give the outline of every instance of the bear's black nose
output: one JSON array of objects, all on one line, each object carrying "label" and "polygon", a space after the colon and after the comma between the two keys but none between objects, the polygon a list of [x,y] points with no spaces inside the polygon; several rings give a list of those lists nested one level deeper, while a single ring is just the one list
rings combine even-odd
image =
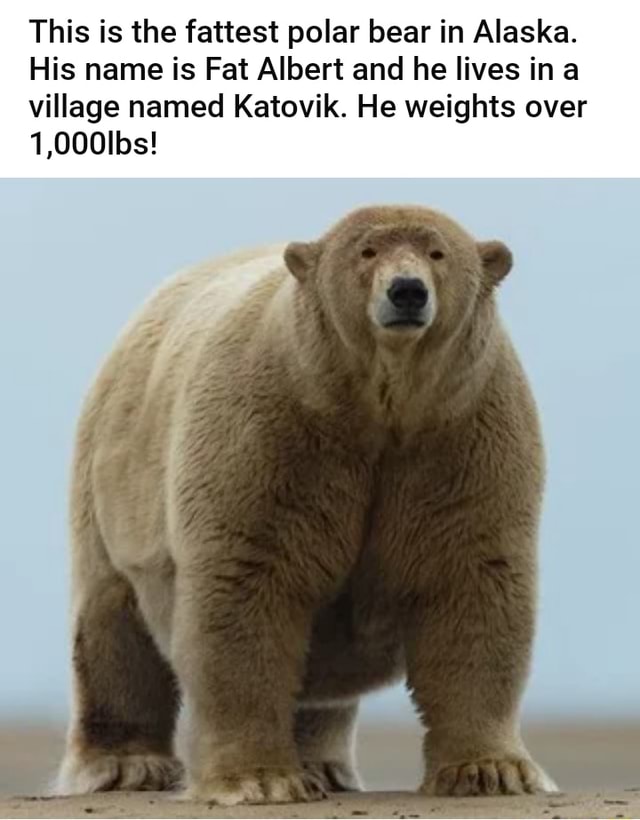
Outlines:
[{"label": "bear's black nose", "polygon": [[410,311],[420,309],[424,307],[428,300],[428,292],[424,284],[421,279],[414,277],[394,277],[387,291],[387,295],[392,304],[398,309]]}]

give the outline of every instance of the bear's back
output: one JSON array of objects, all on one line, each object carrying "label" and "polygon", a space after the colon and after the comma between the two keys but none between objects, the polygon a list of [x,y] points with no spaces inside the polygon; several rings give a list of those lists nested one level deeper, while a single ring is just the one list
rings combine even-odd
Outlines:
[{"label": "bear's back", "polygon": [[[126,530],[136,532],[135,509],[148,510],[164,478],[170,432],[176,400],[197,359],[202,346],[215,335],[224,318],[250,300],[260,282],[286,277],[282,262],[282,246],[267,246],[208,261],[179,273],[162,285],[127,324],[101,369],[87,398],[79,424],[76,458],[85,462],[98,498],[97,510],[103,535],[109,543],[128,541]],[[115,516],[114,503],[121,513]]]},{"label": "bear's back", "polygon": [[101,394],[101,400],[106,405],[110,396],[127,386],[129,401],[144,392],[158,379],[171,375],[165,371],[175,369],[177,359],[192,357],[195,346],[216,332],[217,325],[229,312],[240,306],[255,285],[282,267],[282,246],[264,246],[209,260],[180,272],[162,284],[129,321],[121,333],[99,374],[92,392]]}]

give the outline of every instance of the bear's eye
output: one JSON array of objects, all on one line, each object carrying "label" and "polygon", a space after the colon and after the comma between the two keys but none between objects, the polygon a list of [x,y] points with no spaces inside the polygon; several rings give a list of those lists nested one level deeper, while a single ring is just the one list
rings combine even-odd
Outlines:
[{"label": "bear's eye", "polygon": [[370,247],[367,247],[362,250],[362,257],[366,259],[371,259],[375,257],[376,257],[376,250]]},{"label": "bear's eye", "polygon": [[435,250],[430,253],[430,258],[434,260],[440,260],[444,258],[444,253],[439,250]]}]

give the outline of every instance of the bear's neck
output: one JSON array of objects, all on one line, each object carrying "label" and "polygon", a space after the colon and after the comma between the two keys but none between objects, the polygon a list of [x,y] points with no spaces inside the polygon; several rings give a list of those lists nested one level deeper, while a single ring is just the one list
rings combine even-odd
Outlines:
[{"label": "bear's neck", "polygon": [[502,333],[497,316],[490,323],[478,322],[476,318],[446,341],[433,346],[417,344],[391,350],[384,347],[377,347],[360,377],[360,399],[370,415],[376,422],[389,430],[397,441],[406,440],[419,433],[429,429],[437,430],[472,411],[481,399],[486,385],[497,361]]},{"label": "bear's neck", "polygon": [[366,441],[368,447],[374,439],[383,446],[390,439],[400,443],[429,428],[437,428],[470,412],[478,401],[500,355],[504,334],[492,299],[450,338],[433,346],[421,344],[387,347],[372,344],[367,350],[355,351],[347,348],[319,309],[297,299],[294,291],[289,289],[287,313],[294,321],[280,321],[276,337],[279,357],[284,364],[290,391],[325,427],[329,426],[345,439]]}]

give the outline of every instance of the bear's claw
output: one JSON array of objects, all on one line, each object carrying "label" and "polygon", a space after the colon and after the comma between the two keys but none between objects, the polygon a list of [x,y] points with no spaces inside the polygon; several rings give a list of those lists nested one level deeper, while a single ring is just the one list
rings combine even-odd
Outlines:
[{"label": "bear's claw", "polygon": [[323,799],[326,795],[324,784],[314,773],[287,769],[277,769],[258,768],[235,774],[220,774],[201,782],[191,784],[184,796],[187,799],[207,801],[213,804],[229,806],[245,803],[282,803],[305,802]]},{"label": "bear's claw", "polygon": [[421,788],[421,792],[431,795],[448,796],[500,795],[515,795],[557,791],[557,786],[532,760],[519,757],[507,758],[485,759],[441,766],[433,775],[429,775]]}]

